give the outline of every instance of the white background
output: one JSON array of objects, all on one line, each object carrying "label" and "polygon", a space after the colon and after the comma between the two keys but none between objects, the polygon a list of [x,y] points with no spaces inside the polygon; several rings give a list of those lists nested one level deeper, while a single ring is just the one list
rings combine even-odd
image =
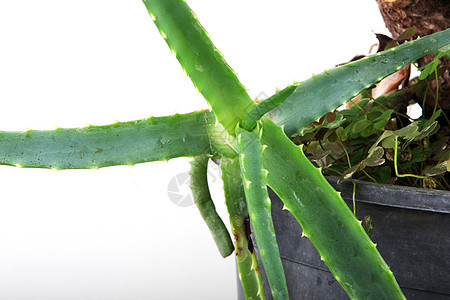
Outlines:
[{"label": "white background", "polygon": [[[158,162],[141,164],[131,168],[127,166],[111,167],[98,170],[57,171],[0,166],[0,299],[234,299],[236,294],[234,257],[222,259],[195,207],[181,208],[169,201],[167,186],[172,177],[189,170],[188,159],[173,159],[168,163]],[[65,0],[20,1],[0,0],[0,130],[46,129],[85,126],[87,122],[97,125],[163,115],[188,112],[208,107],[181,69],[157,31],[141,1]],[[193,0],[188,2],[212,37],[213,41],[254,98],[263,93],[269,97],[275,90],[351,59],[355,54],[366,54],[375,41],[373,32],[386,33],[375,0],[321,1],[257,1],[207,1]],[[211,184],[218,209],[227,223],[220,181],[216,170],[212,170]]]}]

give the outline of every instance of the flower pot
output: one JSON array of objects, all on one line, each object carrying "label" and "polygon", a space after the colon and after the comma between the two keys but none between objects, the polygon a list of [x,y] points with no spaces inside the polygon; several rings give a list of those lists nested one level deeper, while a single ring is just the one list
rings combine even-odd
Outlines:
[{"label": "flower pot", "polygon": [[[371,239],[376,243],[379,251],[393,272],[406,297],[410,299],[450,299],[450,192],[371,183],[356,181],[356,216],[361,220],[369,214],[374,222],[374,229]],[[273,192],[269,191],[272,201],[272,213],[278,242],[291,299],[349,299],[345,291],[334,278],[328,268],[320,259],[319,255],[309,239],[301,236],[301,227],[290,213],[282,209],[283,205],[280,199]],[[352,208],[353,183],[349,182],[337,184],[337,178],[329,177],[330,182],[342,195],[347,204]],[[272,299],[265,274],[262,272],[267,299]],[[239,299],[245,299],[239,282],[238,293]],[[259,268],[263,269],[261,261]]]}]

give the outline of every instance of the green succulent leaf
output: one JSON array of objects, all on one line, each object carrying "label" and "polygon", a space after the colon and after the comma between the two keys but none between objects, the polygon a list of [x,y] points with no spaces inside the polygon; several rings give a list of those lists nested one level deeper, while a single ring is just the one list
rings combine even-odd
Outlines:
[{"label": "green succulent leaf", "polygon": [[211,106],[219,121],[230,134],[234,135],[236,124],[256,105],[249,97],[244,87],[239,81],[235,73],[228,65],[221,54],[211,41],[209,35],[199,22],[185,1],[177,0],[146,0],[144,3],[159,31],[195,86]]},{"label": "green succulent leaf", "polygon": [[191,165],[190,175],[191,177],[190,184],[195,204],[209,229],[222,257],[227,257],[235,250],[228,231],[224,223],[216,211],[209,189],[207,179],[207,169],[209,158],[206,156],[197,156],[192,159],[190,163]]},{"label": "green succulent leaf", "polygon": [[266,186],[266,171],[263,167],[262,157],[264,148],[260,141],[261,135],[261,129],[258,125],[253,131],[248,131],[238,125],[236,131],[239,153],[239,158],[243,182],[251,224],[260,255],[274,299],[289,299],[288,291],[283,266],[281,260],[271,215],[271,205]]},{"label": "green succulent leaf", "polygon": [[[261,120],[263,126],[262,143],[268,146],[263,153],[263,160],[264,168],[268,170],[267,181],[269,185],[283,201],[286,209],[292,213],[302,227],[304,235],[310,239],[337,280],[343,287],[352,299],[405,299],[391,272],[368,237],[363,228],[340,196],[331,186],[322,175],[320,171],[311,164],[299,147],[292,143],[283,133],[282,129],[263,116]],[[371,280],[361,280],[361,278],[371,278]],[[291,176],[286,176],[288,171]]]},{"label": "green succulent leaf", "polygon": [[162,117],[152,117],[140,120],[127,122],[120,122],[103,126],[90,126],[70,129],[60,128],[53,130],[32,130],[20,132],[0,132],[0,164],[11,165],[21,167],[28,167],[62,169],[95,169],[108,166],[119,165],[133,165],[139,163],[154,161],[160,161],[183,156],[193,157],[200,155],[214,156],[221,152],[229,156],[235,155],[232,145],[232,140],[227,144],[223,138],[226,131],[220,126],[216,126],[214,114],[207,111],[200,111],[191,113]]},{"label": "green succulent leaf", "polygon": [[325,114],[338,107],[385,77],[397,71],[421,57],[448,44],[450,39],[450,28],[443,31],[421,38],[364,58],[322,73],[300,83],[296,89],[277,109],[271,117],[274,122],[279,125],[285,125],[285,133],[289,136],[297,132],[310,123],[317,120]]},{"label": "green succulent leaf", "polygon": [[230,218],[231,229],[234,237],[237,264],[239,276],[246,299],[265,299],[265,295],[259,270],[252,242],[250,238],[250,227],[248,221],[248,213],[245,196],[244,188],[242,182],[239,161],[237,157],[233,159],[227,158],[221,160],[221,165],[223,184],[226,204]]},{"label": "green succulent leaf", "polygon": [[251,110],[247,116],[241,121],[241,126],[247,130],[250,131],[256,126],[256,122],[265,114],[278,106],[296,89],[296,85],[291,85],[278,92],[272,96],[264,100]]}]

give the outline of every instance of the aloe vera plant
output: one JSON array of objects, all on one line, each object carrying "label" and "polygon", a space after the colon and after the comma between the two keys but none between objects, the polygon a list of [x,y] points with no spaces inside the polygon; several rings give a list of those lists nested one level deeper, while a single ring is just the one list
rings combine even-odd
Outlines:
[{"label": "aloe vera plant", "polygon": [[[189,157],[205,156],[223,159],[224,187],[241,280],[248,298],[264,298],[260,277],[249,235],[248,216],[254,228],[256,241],[266,257],[263,262],[276,278],[270,281],[274,298],[288,298],[284,285],[279,259],[270,224],[269,204],[264,190],[266,183],[275,191],[303,227],[305,236],[312,241],[336,278],[353,299],[403,299],[402,294],[391,272],[362,228],[340,197],[325,180],[318,169],[311,165],[301,151],[285,135],[300,131],[302,127],[350,99],[364,89],[420,57],[449,44],[449,30],[415,41],[360,61],[328,71],[290,87],[257,106],[250,98],[232,70],[215,47],[185,2],[178,0],[148,0],[143,1],[161,34],[196,87],[209,103],[213,110],[163,117],[153,117],[137,121],[117,123],[105,126],[90,126],[74,129],[58,129],[49,131],[1,132],[0,137],[0,163],[16,166],[61,169],[93,169],[117,165],[129,165],[184,156]],[[218,245],[230,247],[223,226],[209,226],[215,235],[221,230]],[[205,217],[214,210],[207,199],[198,201]],[[245,141],[239,141],[239,135],[257,144],[245,146]],[[271,120],[263,115],[273,108]],[[291,170],[292,176],[286,176],[286,170]],[[251,182],[257,182],[257,186],[252,186]],[[260,224],[258,218],[265,218]],[[224,249],[224,255],[230,252]]]}]

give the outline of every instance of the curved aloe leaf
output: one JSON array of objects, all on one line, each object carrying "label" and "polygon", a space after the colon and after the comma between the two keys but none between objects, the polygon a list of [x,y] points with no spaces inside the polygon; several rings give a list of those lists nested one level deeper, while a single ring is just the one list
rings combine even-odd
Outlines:
[{"label": "curved aloe leaf", "polygon": [[246,299],[265,299],[265,296],[256,256],[250,236],[250,229],[248,219],[249,218],[246,203],[244,190],[242,182],[238,158],[232,159],[221,159],[222,177],[227,208],[230,216],[231,229],[234,236],[236,259],[240,279]]},{"label": "curved aloe leaf", "polygon": [[360,223],[351,212],[339,194],[331,186],[322,175],[319,169],[315,168],[306,157],[300,147],[296,146],[283,133],[282,129],[266,118],[262,118],[263,128],[262,143],[267,146],[263,154],[264,166],[268,171],[267,181],[269,185],[283,201],[286,207],[294,216],[302,227],[304,236],[310,239],[337,280],[347,292],[352,299],[405,299],[392,273],[376,249],[376,245],[368,237]]},{"label": "curved aloe leaf", "polygon": [[236,135],[238,143],[239,157],[243,183],[251,224],[262,262],[264,266],[271,290],[274,299],[289,299],[287,286],[274,229],[271,213],[271,205],[266,186],[266,171],[263,167],[263,147],[260,142],[261,131],[258,125],[252,132],[242,128],[238,125],[236,131]]},{"label": "curved aloe leaf", "polygon": [[242,127],[249,131],[253,130],[256,125],[257,121],[264,115],[271,110],[282,104],[287,97],[291,95],[294,91],[298,85],[291,85],[280,91],[268,98],[264,100],[252,109],[248,114],[248,115],[243,118],[240,124]]},{"label": "curved aloe leaf", "polygon": [[222,257],[227,257],[235,250],[228,231],[224,223],[218,214],[216,210],[209,191],[207,179],[207,167],[209,159],[207,156],[197,156],[192,159],[190,163],[191,165],[190,174],[191,178],[190,183],[190,187],[192,191],[194,202],[209,229]]},{"label": "curved aloe leaf", "polygon": [[324,72],[300,83],[292,94],[285,100],[283,104],[271,112],[269,116],[277,125],[285,125],[285,133],[289,136],[299,131],[307,125],[338,107],[382,79],[427,54],[446,46],[450,43],[450,28],[401,45],[330,70]]},{"label": "curved aloe leaf", "polygon": [[[169,159],[182,156],[215,155],[218,150],[214,145],[233,156],[235,151],[222,143],[227,140],[221,138],[225,130],[220,131],[220,126],[216,126],[214,114],[207,111],[198,111],[193,113],[163,117],[151,117],[147,119],[113,124],[104,126],[88,126],[83,128],[69,129],[60,128],[53,130],[32,130],[21,132],[0,132],[0,164],[13,165],[21,167],[31,167],[63,169],[97,168],[116,165],[133,165],[137,163]],[[215,140],[220,139],[220,144]]]},{"label": "curved aloe leaf", "polygon": [[[181,0],[146,0],[144,2],[154,22],[170,48],[198,90],[210,104],[219,121],[231,135],[234,135],[236,125],[251,109],[255,104],[249,97],[245,89],[237,78],[235,73],[227,64],[220,53],[212,43],[208,35],[186,3]],[[234,114],[227,113],[231,108]]]}]

